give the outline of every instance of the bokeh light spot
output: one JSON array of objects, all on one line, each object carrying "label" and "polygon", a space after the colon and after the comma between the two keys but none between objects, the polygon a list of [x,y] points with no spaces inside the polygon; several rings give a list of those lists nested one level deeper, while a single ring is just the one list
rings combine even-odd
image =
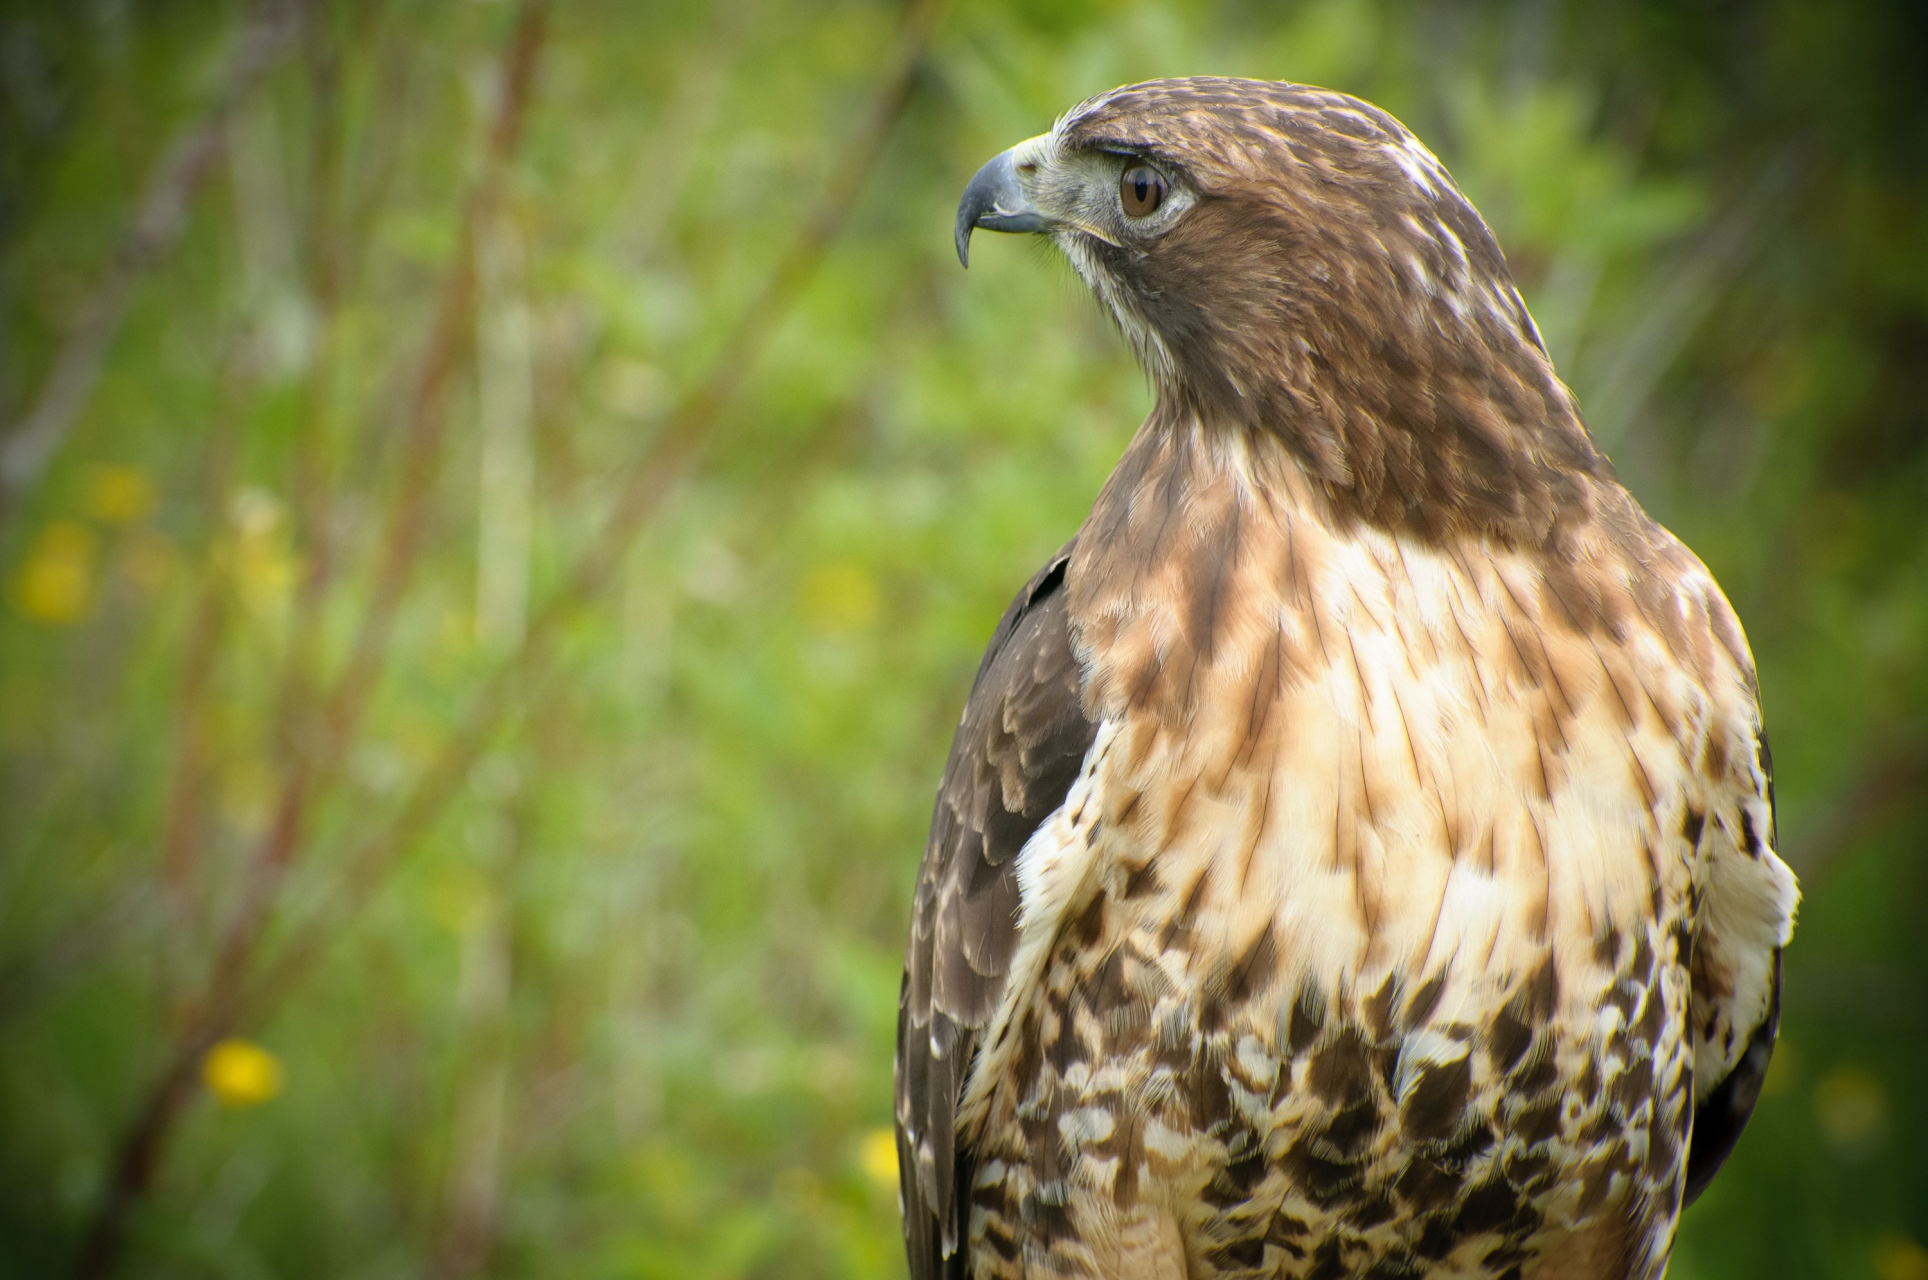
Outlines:
[{"label": "bokeh light spot", "polygon": [[270,1100],[282,1091],[284,1076],[283,1065],[278,1057],[254,1042],[236,1037],[217,1042],[207,1053],[202,1064],[202,1078],[208,1089],[225,1105],[236,1109],[252,1107]]},{"label": "bokeh light spot", "polygon": [[1909,1237],[1899,1233],[1889,1233],[1878,1239],[1874,1254],[1874,1269],[1877,1280],[1928,1280],[1928,1249]]},{"label": "bokeh light spot", "polygon": [[155,506],[155,488],[148,476],[137,468],[125,466],[99,466],[91,469],[86,482],[85,503],[88,514],[108,523],[131,524],[145,518]]},{"label": "bokeh light spot", "polygon": [[246,608],[257,617],[277,621],[285,611],[297,576],[297,565],[288,544],[288,531],[284,510],[278,498],[264,490],[250,488],[239,491],[231,501],[230,512],[234,533],[232,566],[236,590]]},{"label": "bokeh light spot", "polygon": [[77,522],[64,520],[51,523],[35,538],[15,579],[14,602],[21,614],[50,625],[67,625],[80,621],[87,613],[93,600],[95,564],[98,552],[98,539],[91,529]]},{"label": "bokeh light spot", "polygon": [[1887,1116],[1887,1097],[1885,1088],[1879,1078],[1865,1068],[1844,1064],[1829,1071],[1816,1085],[1814,1099],[1816,1117],[1823,1134],[1832,1145],[1841,1148],[1860,1147],[1877,1138],[1885,1127]]},{"label": "bokeh light spot", "polygon": [[859,1153],[860,1164],[867,1177],[880,1186],[896,1188],[899,1176],[899,1164],[894,1129],[885,1127],[868,1131],[862,1140]]},{"label": "bokeh light spot", "polygon": [[804,580],[801,596],[802,610],[807,621],[817,630],[831,632],[851,632],[863,630],[875,621],[880,609],[880,594],[874,578],[861,566],[846,562],[827,562],[812,569]]}]

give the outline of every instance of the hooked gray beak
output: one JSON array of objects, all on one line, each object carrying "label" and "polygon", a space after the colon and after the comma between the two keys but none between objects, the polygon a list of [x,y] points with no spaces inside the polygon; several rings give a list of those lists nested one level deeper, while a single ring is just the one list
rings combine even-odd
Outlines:
[{"label": "hooked gray beak", "polygon": [[1047,220],[1025,195],[1020,182],[1013,155],[1018,148],[1012,148],[996,156],[978,171],[966,188],[958,208],[955,227],[955,244],[961,264],[968,268],[970,238],[974,229],[979,227],[1002,232],[1036,232],[1046,228]]}]

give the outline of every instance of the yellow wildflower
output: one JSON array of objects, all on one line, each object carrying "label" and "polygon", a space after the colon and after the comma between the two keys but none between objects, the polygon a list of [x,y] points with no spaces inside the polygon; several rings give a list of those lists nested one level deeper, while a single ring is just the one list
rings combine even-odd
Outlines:
[{"label": "yellow wildflower", "polygon": [[1891,1233],[1882,1237],[1875,1246],[1874,1269],[1878,1280],[1928,1280],[1928,1250],[1908,1236],[1897,1233]]},{"label": "yellow wildflower", "polygon": [[1853,1147],[1877,1137],[1885,1126],[1887,1114],[1887,1095],[1882,1081],[1866,1068],[1844,1064],[1833,1069],[1817,1083],[1814,1093],[1814,1107],[1823,1135],[1836,1146]]},{"label": "yellow wildflower", "polygon": [[297,565],[289,546],[289,532],[282,505],[275,496],[261,489],[247,488],[236,494],[231,503],[231,516],[234,527],[233,566],[236,589],[246,609],[268,620],[281,619],[297,577]]},{"label": "yellow wildflower", "polygon": [[270,1100],[280,1092],[283,1084],[283,1067],[278,1057],[254,1042],[231,1037],[215,1044],[204,1057],[202,1071],[204,1083],[225,1105],[235,1108],[251,1107]]},{"label": "yellow wildflower", "polygon": [[859,1154],[860,1164],[867,1176],[882,1187],[894,1188],[898,1185],[899,1165],[894,1131],[889,1126],[869,1131],[862,1140]]},{"label": "yellow wildflower", "polygon": [[92,469],[88,477],[85,498],[88,513],[100,520],[115,524],[129,524],[139,521],[149,514],[155,503],[154,488],[149,478],[139,469],[126,466],[100,466]]},{"label": "yellow wildflower", "polygon": [[72,624],[84,617],[92,602],[98,539],[90,529],[74,520],[51,522],[35,539],[16,578],[14,596],[16,607],[24,614],[39,621],[56,625]]},{"label": "yellow wildflower", "polygon": [[829,632],[854,632],[863,630],[874,622],[880,610],[881,598],[875,579],[863,566],[848,562],[827,562],[812,569],[802,585],[801,604],[806,620],[818,630]]}]

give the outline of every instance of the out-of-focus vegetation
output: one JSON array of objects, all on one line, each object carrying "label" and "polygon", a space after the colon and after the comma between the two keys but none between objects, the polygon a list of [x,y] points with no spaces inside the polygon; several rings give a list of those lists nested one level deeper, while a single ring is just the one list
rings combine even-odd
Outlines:
[{"label": "out-of-focus vegetation", "polygon": [[182,1276],[886,1277],[901,1274],[887,1096],[900,946],[929,801],[978,650],[1011,591],[1073,528],[1147,403],[1142,378],[1068,270],[1019,241],[983,242],[968,276],[951,257],[950,211],[974,166],[1088,93],[1150,75],[1214,72],[1314,81],[1372,98],[1427,138],[1496,228],[1566,377],[1636,493],[1711,563],[1751,629],[1774,738],[1784,847],[1809,895],[1788,970],[1783,1045],[1751,1131],[1682,1232],[1674,1276],[1928,1279],[1928,803],[1928,23],[1913,0],[1753,4],[973,3],[921,22],[877,0],[679,4],[274,0],[261,4],[13,3],[0,16],[0,422],[9,433],[0,473],[0,1275],[94,1273]]}]

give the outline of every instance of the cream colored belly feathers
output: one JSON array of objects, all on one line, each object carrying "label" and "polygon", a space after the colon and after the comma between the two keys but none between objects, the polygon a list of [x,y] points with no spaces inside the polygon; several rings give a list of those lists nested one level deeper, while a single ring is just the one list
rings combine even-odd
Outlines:
[{"label": "cream colored belly feathers", "polygon": [[[1261,1276],[1365,1273],[1378,1257],[1429,1258],[1428,1276],[1657,1275],[1670,1244],[1696,1081],[1710,1089],[1742,1052],[1733,1029],[1758,1023],[1795,902],[1793,877],[1773,854],[1752,669],[1727,603],[1699,563],[1618,493],[1605,491],[1556,564],[1542,550],[1396,534],[1333,516],[1299,469],[1238,439],[1180,432],[1138,441],[1087,521],[1067,577],[1074,644],[1087,662],[1086,708],[1100,726],[1079,782],[1019,855],[1019,949],[959,1114],[959,1133],[980,1152],[970,1219],[980,1276]],[[1143,498],[1181,469],[1189,499],[1175,509]]]}]

